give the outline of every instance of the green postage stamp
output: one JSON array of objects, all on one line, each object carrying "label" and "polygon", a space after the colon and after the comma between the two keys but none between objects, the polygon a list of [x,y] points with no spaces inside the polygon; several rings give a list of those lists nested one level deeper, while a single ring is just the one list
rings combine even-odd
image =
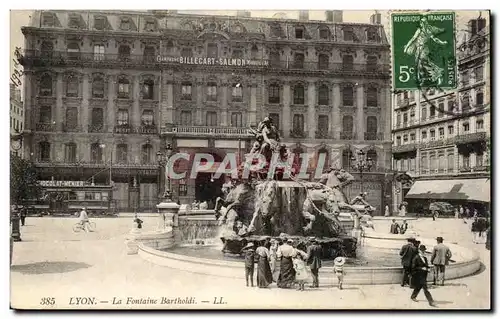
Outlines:
[{"label": "green postage stamp", "polygon": [[395,13],[391,14],[393,46],[393,82],[395,90],[401,89],[406,90],[428,88],[452,89],[456,87],[457,79],[455,41],[455,14],[451,12],[429,12],[421,14],[415,13]]}]

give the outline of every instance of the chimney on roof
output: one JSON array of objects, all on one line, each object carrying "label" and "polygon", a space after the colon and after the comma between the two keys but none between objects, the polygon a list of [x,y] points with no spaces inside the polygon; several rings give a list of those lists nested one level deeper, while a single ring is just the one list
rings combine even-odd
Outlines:
[{"label": "chimney on roof", "polygon": [[343,11],[341,10],[329,10],[325,12],[326,17],[326,21],[329,22],[338,23],[342,23],[343,21]]},{"label": "chimney on roof", "polygon": [[376,13],[370,16],[370,23],[373,24],[381,24],[381,14],[377,12]]},{"label": "chimney on roof", "polygon": [[309,11],[307,10],[303,10],[299,11],[299,20],[302,21],[308,21],[309,19]]},{"label": "chimney on roof", "polygon": [[251,13],[250,11],[242,10],[238,10],[237,13],[237,17],[251,17]]}]

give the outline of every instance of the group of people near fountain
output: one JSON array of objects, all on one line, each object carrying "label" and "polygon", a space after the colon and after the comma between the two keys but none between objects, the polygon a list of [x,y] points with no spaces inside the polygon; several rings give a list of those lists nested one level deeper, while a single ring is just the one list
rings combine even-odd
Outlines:
[{"label": "group of people near fountain", "polygon": [[[315,237],[309,237],[307,244],[306,251],[299,248],[299,244],[293,240],[281,235],[279,239],[267,238],[259,243],[257,249],[252,242],[248,243],[242,250],[245,260],[245,270],[246,286],[254,287],[254,281],[255,265],[257,265],[256,283],[259,288],[267,288],[275,281],[278,288],[292,288],[296,286],[297,290],[304,291],[306,283],[311,283],[311,288],[319,288],[319,269],[322,267],[321,260],[322,249]],[[338,279],[338,288],[342,289],[344,270],[343,266],[345,262],[345,257],[337,257],[334,261],[334,271]]]},{"label": "group of people near fountain", "polygon": [[426,247],[413,237],[408,237],[408,243],[403,246],[400,251],[401,261],[403,268],[403,278],[400,286],[409,285],[413,290],[410,298],[415,302],[420,290],[423,290],[427,300],[431,306],[435,305],[433,298],[427,287],[427,277],[429,272],[433,267],[434,276],[433,285],[439,284],[444,287],[445,274],[445,270],[451,259],[452,255],[451,251],[447,246],[443,244],[444,239],[441,236],[436,238],[437,243],[433,249],[431,258],[429,263],[426,253],[427,253]]},{"label": "group of people near fountain", "polygon": [[401,224],[397,223],[395,219],[392,219],[392,222],[390,226],[390,231],[388,231],[392,234],[405,234],[408,230],[409,226],[406,220],[403,220]]}]

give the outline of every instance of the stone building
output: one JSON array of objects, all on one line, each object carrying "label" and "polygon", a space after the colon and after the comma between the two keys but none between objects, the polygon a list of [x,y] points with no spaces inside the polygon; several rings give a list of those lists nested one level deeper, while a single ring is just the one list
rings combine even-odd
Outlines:
[{"label": "stone building", "polygon": [[405,200],[413,203],[413,209],[423,206],[427,207],[430,200],[442,200],[458,205],[464,204],[471,205],[489,202],[489,193],[490,115],[490,50],[489,29],[486,17],[471,20],[468,24],[468,31],[457,45],[458,73],[459,77],[458,88],[441,92],[430,90],[423,92],[413,91],[403,92],[393,95],[393,166],[396,171],[407,173],[412,179],[404,179],[399,183],[395,183],[394,206]]},{"label": "stone building", "polygon": [[[10,135],[16,135],[22,132],[24,128],[23,129],[24,123],[24,113],[23,102],[21,96],[21,92],[14,84],[10,84],[10,118]],[[11,152],[15,153],[21,157],[22,151],[19,144],[19,149],[14,149],[16,148],[11,147]]]},{"label": "stone building", "polygon": [[[248,12],[240,12],[235,16],[209,16],[162,11],[37,11],[32,17],[31,26],[23,28],[26,49],[22,62],[25,70],[26,130],[31,133],[25,145],[45,178],[84,180],[93,177],[96,183],[115,182],[114,198],[122,208],[147,209],[156,203],[163,177],[155,155],[170,143],[176,152],[208,152],[219,162],[228,152],[244,153],[250,149],[251,137],[246,130],[268,115],[281,131],[283,142],[296,153],[327,154],[328,164],[350,169],[351,155],[362,148],[375,163],[371,171],[363,174],[363,189],[369,192],[369,199],[379,210],[390,197],[392,185],[385,168],[391,165],[390,49],[380,18],[372,17],[372,23],[343,23],[341,11],[326,12],[324,21],[309,20],[307,12],[301,12],[299,20],[255,18]],[[174,198],[187,203],[216,193],[223,179],[215,180],[209,172],[194,179],[171,181]],[[360,177],[354,173],[358,180],[347,190],[351,197],[361,189]],[[178,162],[176,170],[189,169],[189,163]]]}]

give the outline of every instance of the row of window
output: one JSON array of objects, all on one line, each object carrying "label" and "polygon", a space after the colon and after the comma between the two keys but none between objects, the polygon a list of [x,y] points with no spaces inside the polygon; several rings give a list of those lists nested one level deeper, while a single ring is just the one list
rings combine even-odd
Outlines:
[{"label": "row of window", "polygon": [[[413,143],[416,141],[416,133],[411,133],[409,134],[405,134],[401,137],[402,136],[396,136],[396,145],[400,145],[408,143],[408,142]],[[484,130],[484,120],[478,119],[476,122],[476,131]],[[470,126],[469,122],[463,122],[462,125],[462,133],[466,133],[470,132]],[[438,130],[439,138],[441,139],[445,138],[445,127],[439,127]],[[448,125],[447,130],[448,128],[448,136],[455,135],[455,129],[454,125]],[[429,129],[429,136],[431,140],[436,138],[436,129]],[[421,140],[423,141],[428,138],[427,130],[421,130]]]},{"label": "row of window", "polygon": [[[117,163],[121,163],[125,164],[129,162],[129,146],[126,144],[119,144],[115,146],[115,151],[113,155],[113,161]],[[104,149],[103,144],[97,143],[90,144],[90,162],[95,163],[104,163]],[[141,146],[141,164],[154,164],[156,160],[156,157],[151,144],[145,144]],[[46,141],[38,143],[38,152],[37,157],[39,161],[45,162],[53,160],[51,157],[51,144]],[[70,163],[74,163],[78,161],[77,154],[77,145],[74,143],[68,143],[64,145],[64,162]]]},{"label": "row of window", "polygon": [[484,66],[482,65],[470,70],[466,70],[460,73],[460,75],[461,85],[466,86],[464,85],[469,85],[471,81],[474,83],[483,81],[484,77]]},{"label": "row of window", "polygon": [[[432,119],[436,117],[441,118],[445,116],[449,112],[453,112],[456,107],[456,102],[453,100],[448,100],[446,106],[444,101],[439,102],[437,106],[433,105],[428,106],[426,105],[422,106],[421,110],[420,119],[423,120]],[[411,107],[408,112],[404,112],[402,113],[398,112],[396,116],[396,127],[399,127],[402,123],[405,127],[409,123],[416,123],[415,112],[415,108]],[[462,101],[462,111],[466,111],[470,109],[471,105],[470,98],[468,94],[464,94]],[[482,106],[484,103],[484,93],[481,91],[477,91],[476,94],[475,101],[477,106]]]},{"label": "row of window", "polygon": [[[94,74],[92,80],[92,98],[104,98],[105,94],[105,83],[104,76],[100,74]],[[41,76],[40,80],[39,95],[44,96],[53,96],[53,79],[51,75],[46,73]],[[117,94],[118,98],[131,98],[131,84],[129,79],[125,76],[121,76],[118,78],[117,89]],[[74,76],[68,76],[66,80],[66,90],[65,95],[68,97],[76,97],[80,96],[79,90],[80,86],[78,77]],[[155,85],[154,81],[150,79],[147,79],[143,81],[141,89],[141,98],[147,100],[152,100],[155,96]]]},{"label": "row of window", "polygon": [[14,112],[16,114],[21,116],[22,118],[24,111],[22,107],[19,107],[11,103],[10,106],[10,112]]},{"label": "row of window", "polygon": [[[80,29],[81,28],[87,28],[83,18],[80,14],[73,13],[69,15],[68,24],[68,28]],[[137,29],[133,20],[131,17],[124,16],[119,18],[118,29],[122,31],[136,31]],[[98,15],[93,17],[93,28],[96,30],[101,30],[110,29],[111,26],[106,16],[102,16]],[[49,27],[56,27],[57,17],[54,13],[44,13],[42,16],[42,26]],[[143,23],[144,27],[144,31],[154,32],[158,30],[158,23],[156,19],[152,17],[145,17]],[[342,39],[345,41],[357,41],[358,39],[353,27],[346,26],[342,30]],[[367,41],[374,42],[381,40],[377,28],[371,27],[365,28],[365,34]],[[306,39],[307,32],[304,26],[298,25],[294,27],[294,33],[295,39]],[[319,39],[327,40],[330,39],[331,35],[330,29],[326,26],[322,26],[317,29]],[[283,33],[280,25],[271,25],[270,35],[272,36],[281,37]],[[240,29],[236,29],[233,31],[241,31],[241,27]]]},{"label": "row of window", "polygon": [[[433,173],[437,170],[439,172],[450,171],[454,171],[455,163],[455,158],[454,153],[450,152],[447,155],[443,152],[436,155],[436,153],[430,153],[430,154],[423,152],[420,158],[420,172],[425,173],[429,171]],[[415,172],[416,170],[416,157],[408,158],[394,160],[394,166],[396,170]],[[471,168],[471,153],[461,153],[462,161],[460,168]],[[486,158],[482,152],[475,153],[475,166],[484,166]]]},{"label": "row of window", "polygon": [[[78,122],[79,112],[77,107],[69,107],[66,109],[65,126],[66,129],[78,129]],[[90,124],[94,129],[99,130],[103,129],[104,125],[104,108],[92,108],[90,120]],[[49,124],[53,123],[51,106],[41,106],[39,112],[39,119],[38,123],[45,124]],[[129,111],[126,109],[119,109],[116,114],[116,124],[119,126],[127,126],[130,124],[129,119]],[[154,111],[146,109],[141,112],[141,126],[154,126]]]},{"label": "row of window", "polygon": [[[274,51],[269,54],[269,62],[272,67],[283,67],[285,61],[295,68],[300,69],[305,68],[305,57],[304,53],[294,53],[293,58],[290,62],[282,58],[280,52]],[[109,58],[114,59],[116,58],[120,61],[128,61],[132,59],[131,50],[130,46],[126,44],[121,44],[118,48],[118,55],[111,54]],[[75,42],[69,42],[66,49],[68,60],[79,60],[81,57],[81,52],[79,44]],[[105,53],[105,46],[101,44],[95,44],[93,48],[93,61],[105,61],[109,57]],[[320,53],[316,62],[317,69],[322,70],[326,70],[330,69],[330,59],[328,54]],[[52,42],[44,41],[41,46],[41,58],[53,58],[54,50]],[[143,61],[152,63],[156,61],[156,49],[152,46],[146,46],[143,51]],[[342,57],[342,69],[346,71],[350,71],[354,70],[354,56],[350,54],[344,54]],[[366,70],[372,72],[378,70],[378,58],[374,55],[369,55],[366,59]],[[206,56],[210,58],[219,58],[219,48],[217,44],[208,42],[207,47]],[[243,49],[232,49],[231,58],[238,59],[243,59],[245,56]],[[185,57],[193,57],[193,48],[187,47],[181,48],[180,56]],[[254,45],[250,52],[250,59],[259,59],[259,49]],[[173,55],[175,51],[174,45],[169,42],[166,47],[167,55]]]},{"label": "row of window", "polygon": [[[104,76],[100,74],[94,74],[92,77],[92,98],[104,98],[105,94],[105,83]],[[130,98],[131,94],[131,84],[129,79],[125,76],[119,76],[117,83],[117,94],[118,98]],[[46,73],[41,76],[40,83],[39,95],[44,96],[53,96],[53,79],[51,75]],[[155,85],[154,81],[150,79],[143,80],[141,91],[141,99],[150,100],[155,98]],[[66,83],[66,96],[71,97],[75,97],[79,96],[79,79],[75,76],[68,76]],[[281,85],[273,83],[268,86],[268,103],[275,104],[281,102]],[[292,102],[297,105],[301,105],[305,104],[305,88],[303,84],[297,84],[292,87],[293,98]],[[344,86],[342,89],[342,102],[344,106],[353,106],[355,98],[355,91],[353,86]],[[330,91],[328,85],[322,84],[317,88],[318,100],[318,105],[329,105],[330,101]],[[367,87],[366,92],[366,103],[368,107],[378,107],[378,89],[375,87]],[[181,83],[181,100],[190,101],[193,99],[193,82],[185,81]],[[241,83],[233,83],[231,87],[231,102],[243,102],[243,87]],[[212,81],[206,84],[206,97],[207,101],[218,101],[218,85]]]}]

